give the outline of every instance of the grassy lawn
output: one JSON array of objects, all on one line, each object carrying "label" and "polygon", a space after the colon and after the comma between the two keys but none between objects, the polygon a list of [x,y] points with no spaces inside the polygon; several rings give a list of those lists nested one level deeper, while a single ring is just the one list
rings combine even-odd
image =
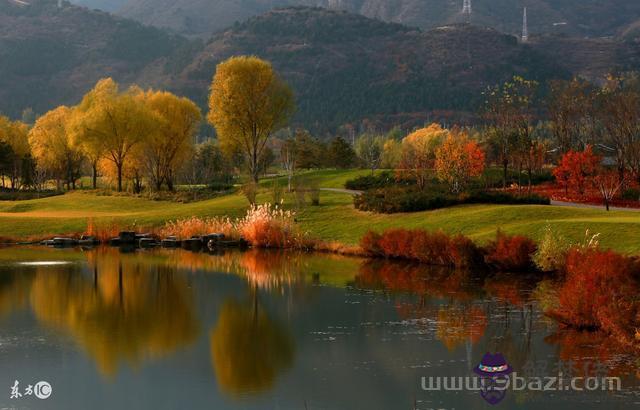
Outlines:
[{"label": "grassy lawn", "polygon": [[[581,240],[588,228],[592,233],[600,232],[600,244],[623,252],[640,253],[640,213],[562,207],[523,205],[470,205],[417,213],[385,215],[365,213],[353,209],[351,195],[332,192],[322,192],[320,206],[308,206],[298,211],[297,218],[303,229],[322,239],[355,244],[368,229],[381,230],[390,227],[440,229],[452,233],[462,233],[482,242],[493,238],[498,227],[508,233],[522,234],[538,239],[547,222],[573,240]],[[122,196],[100,196],[89,193],[75,192],[64,195],[36,200],[0,202],[0,236],[22,238],[85,231],[88,218],[93,218],[97,223],[115,221],[123,225],[152,226],[162,225],[166,221],[194,216],[242,216],[247,208],[247,200],[239,194],[186,204],[158,201]],[[316,179],[321,187],[340,188],[347,179],[370,171],[322,171],[304,174],[307,180]],[[257,197],[260,202],[270,202],[269,181],[264,181],[264,191]],[[285,206],[293,207],[293,197],[286,196]],[[278,177],[278,182],[286,185],[286,177]]]}]

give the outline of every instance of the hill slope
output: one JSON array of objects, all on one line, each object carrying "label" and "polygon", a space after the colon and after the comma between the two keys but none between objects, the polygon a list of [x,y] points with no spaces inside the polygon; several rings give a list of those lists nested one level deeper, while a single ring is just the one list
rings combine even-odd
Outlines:
[{"label": "hill slope", "polygon": [[313,128],[324,129],[367,118],[388,123],[420,124],[429,119],[465,121],[465,111],[475,111],[486,87],[520,74],[543,82],[552,78],[566,78],[573,74],[582,74],[592,78],[600,78],[611,69],[623,65],[634,66],[633,51],[638,47],[608,39],[591,40],[551,37],[534,38],[528,45],[519,44],[516,38],[493,30],[464,24],[446,26],[425,32],[340,11],[304,8],[288,8],[273,11],[251,19],[213,37],[206,47],[176,80],[174,86],[204,105],[208,86],[217,63],[232,55],[254,54],[270,60],[296,92],[298,103],[297,121]]},{"label": "hill slope", "polygon": [[[466,16],[461,16],[462,0],[241,0],[129,0],[120,10],[122,15],[150,24],[171,29],[186,34],[207,35],[230,26],[234,23],[263,13],[275,7],[290,6],[317,6],[344,10],[369,17],[426,29],[430,29],[441,25],[466,21]],[[528,7],[530,31],[535,34],[562,33],[584,36],[609,36],[617,34],[640,15],[640,1],[631,0],[472,0],[471,24],[489,26],[503,32],[520,33],[523,7]]]},{"label": "hill slope", "polygon": [[56,105],[75,103],[99,78],[109,76],[126,83],[136,81],[142,84],[153,84],[173,69],[179,69],[180,55],[187,52],[192,44],[184,38],[166,33],[156,28],[146,27],[139,23],[100,12],[65,4],[63,8],[58,9],[55,1],[35,0],[28,6],[20,6],[6,0],[0,0],[0,112],[14,116],[18,116],[23,108],[31,107],[37,112],[42,112]]}]

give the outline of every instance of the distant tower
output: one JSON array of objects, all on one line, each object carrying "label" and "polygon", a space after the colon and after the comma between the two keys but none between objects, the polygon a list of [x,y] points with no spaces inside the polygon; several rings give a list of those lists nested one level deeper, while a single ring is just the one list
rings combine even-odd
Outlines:
[{"label": "distant tower", "polygon": [[58,8],[62,8],[62,0],[58,0],[57,2],[57,6]]},{"label": "distant tower", "polygon": [[528,28],[527,13],[527,9],[525,6],[523,14],[523,19],[522,38],[522,42],[525,43],[528,41]]},{"label": "distant tower", "polygon": [[463,6],[462,13],[470,15],[472,11],[471,4],[471,0],[463,0]]}]

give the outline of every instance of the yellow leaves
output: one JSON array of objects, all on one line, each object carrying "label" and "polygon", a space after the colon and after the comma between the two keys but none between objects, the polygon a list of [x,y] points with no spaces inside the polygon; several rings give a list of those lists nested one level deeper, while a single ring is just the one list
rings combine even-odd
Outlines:
[{"label": "yellow leaves", "polygon": [[293,95],[291,90],[275,73],[270,63],[254,56],[242,56],[231,58],[219,64],[212,82],[209,109],[208,120],[215,128],[222,147],[228,152],[241,148],[249,160],[250,173],[257,179],[258,164],[267,140],[273,132],[285,126],[294,109]]},{"label": "yellow leaves", "polygon": [[61,106],[38,118],[38,119],[29,133],[28,138],[32,151],[33,156],[41,167],[56,172],[56,171],[65,172],[62,168],[69,159],[76,159],[81,155],[78,148],[71,140],[68,129],[73,115],[73,110],[65,106]]},{"label": "yellow leaves", "polygon": [[18,157],[24,157],[30,153],[30,149],[27,137],[28,131],[28,126],[20,121],[12,121],[8,118],[0,115],[0,141],[7,143]]}]

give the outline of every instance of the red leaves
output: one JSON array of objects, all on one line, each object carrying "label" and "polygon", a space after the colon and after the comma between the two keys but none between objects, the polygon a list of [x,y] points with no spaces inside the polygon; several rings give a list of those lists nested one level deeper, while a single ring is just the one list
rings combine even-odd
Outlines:
[{"label": "red leaves", "polygon": [[594,154],[591,147],[589,145],[581,152],[571,150],[564,154],[558,166],[553,170],[553,174],[558,182],[566,188],[570,188],[581,195],[584,194],[589,178],[593,177],[597,172],[597,168],[600,162],[600,157]]},{"label": "red leaves", "polygon": [[498,230],[496,240],[489,244],[486,249],[485,262],[493,266],[499,270],[508,271],[522,271],[531,269],[533,265],[532,261],[532,257],[536,250],[536,244],[530,239],[523,236],[507,236]]},{"label": "red leaves", "polygon": [[640,303],[635,296],[640,289],[636,278],[640,275],[640,267],[637,261],[609,250],[605,251],[591,248],[585,250],[576,248],[570,250],[567,257],[566,276],[564,284],[559,293],[559,309],[551,313],[566,324],[577,328],[600,329],[615,336],[619,340],[628,342],[632,340],[640,308]]},{"label": "red leaves", "polygon": [[416,260],[427,264],[449,266],[473,266],[479,259],[480,251],[476,245],[469,239],[461,235],[451,237],[442,232],[430,232],[423,230],[390,229],[380,235],[370,231],[361,239],[361,246],[363,250],[373,256],[381,256],[389,258]]}]

